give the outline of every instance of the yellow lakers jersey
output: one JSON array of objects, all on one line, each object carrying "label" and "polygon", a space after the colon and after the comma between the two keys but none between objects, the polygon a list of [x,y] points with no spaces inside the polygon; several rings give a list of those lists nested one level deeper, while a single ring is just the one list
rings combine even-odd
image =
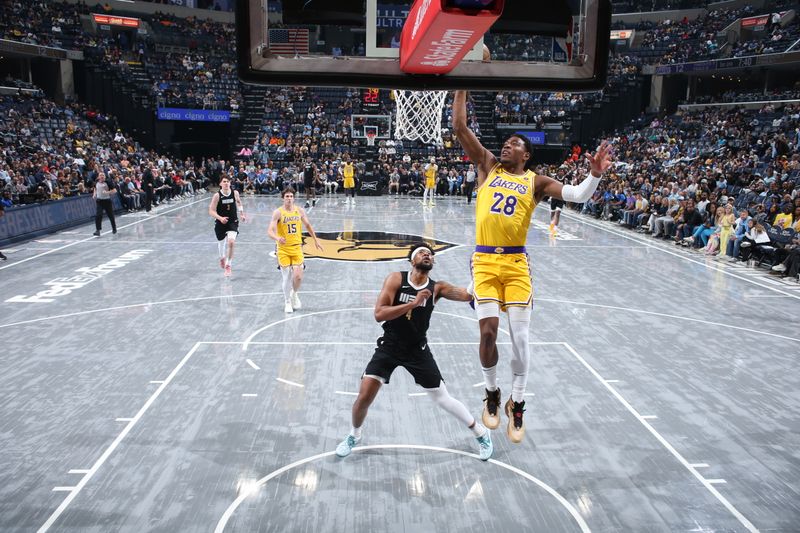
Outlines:
[{"label": "yellow lakers jersey", "polygon": [[480,246],[508,247],[525,246],[531,217],[536,205],[534,190],[535,171],[527,171],[520,176],[506,172],[498,163],[488,174],[486,179],[478,190],[476,202],[476,244]]},{"label": "yellow lakers jersey", "polygon": [[434,164],[429,164],[426,168],[424,172],[426,179],[431,180],[435,179],[438,170],[438,166]]},{"label": "yellow lakers jersey", "polygon": [[349,179],[354,177],[354,166],[351,164],[344,164],[343,171],[343,175],[344,177]]},{"label": "yellow lakers jersey", "polygon": [[293,211],[287,211],[279,207],[280,214],[280,218],[277,225],[277,232],[279,237],[283,237],[286,241],[284,246],[299,245],[302,243],[302,223],[300,213],[296,206]]}]

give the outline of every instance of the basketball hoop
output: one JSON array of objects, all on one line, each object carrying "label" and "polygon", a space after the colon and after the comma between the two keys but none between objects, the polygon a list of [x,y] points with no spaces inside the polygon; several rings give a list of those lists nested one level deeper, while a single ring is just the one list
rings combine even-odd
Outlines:
[{"label": "basketball hoop", "polygon": [[367,146],[374,146],[375,144],[375,140],[377,136],[377,132],[373,131],[367,131],[365,134],[366,138]]},{"label": "basketball hoop", "polygon": [[441,130],[442,117],[447,91],[429,91],[393,90],[397,107],[395,127],[395,139],[419,140],[424,143],[429,144],[442,145]]}]

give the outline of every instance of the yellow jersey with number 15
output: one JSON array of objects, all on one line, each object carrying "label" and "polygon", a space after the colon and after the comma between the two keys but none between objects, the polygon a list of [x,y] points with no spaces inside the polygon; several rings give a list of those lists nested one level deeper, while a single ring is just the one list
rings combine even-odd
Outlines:
[{"label": "yellow jersey with number 15", "polygon": [[279,208],[280,218],[277,224],[277,232],[279,237],[283,237],[286,242],[282,246],[300,245],[302,242],[302,223],[300,213],[296,207],[291,211],[287,211],[282,207]]},{"label": "yellow jersey with number 15", "polygon": [[531,217],[536,205],[534,189],[535,172],[529,170],[520,175],[508,173],[498,163],[492,169],[478,191],[476,201],[476,244],[480,246],[505,247],[525,246]]}]

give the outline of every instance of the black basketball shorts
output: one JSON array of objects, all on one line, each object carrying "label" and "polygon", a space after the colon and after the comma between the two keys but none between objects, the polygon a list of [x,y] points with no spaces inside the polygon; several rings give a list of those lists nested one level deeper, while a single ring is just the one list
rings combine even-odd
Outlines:
[{"label": "black basketball shorts", "polygon": [[412,376],[417,384],[424,388],[429,389],[437,388],[443,380],[442,376],[430,350],[426,343],[421,346],[406,347],[393,344],[381,338],[371,360],[364,371],[364,375],[378,376],[387,385],[393,372],[399,366],[405,368]]}]

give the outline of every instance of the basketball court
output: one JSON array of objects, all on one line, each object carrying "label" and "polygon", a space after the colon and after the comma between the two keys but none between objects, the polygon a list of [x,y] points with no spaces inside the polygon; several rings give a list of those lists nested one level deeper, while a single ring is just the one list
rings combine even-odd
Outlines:
[{"label": "basketball court", "polygon": [[[527,244],[534,268],[535,295],[526,438],[520,445],[511,445],[502,428],[494,433],[495,455],[487,464],[477,459],[474,439],[399,370],[369,412],[361,447],[343,460],[333,450],[349,429],[350,410],[360,376],[381,331],[371,312],[384,276],[408,266],[398,253],[408,241],[425,237],[438,251],[432,277],[467,286],[475,212],[460,199],[441,199],[432,211],[417,200],[397,197],[359,198],[355,209],[329,195],[308,213],[325,243],[325,258],[308,259],[300,312],[284,315],[279,273],[265,232],[276,199],[245,197],[248,222],[242,225],[231,279],[222,276],[205,198],[158,210],[151,216],[122,215],[118,234],[92,238],[89,225],[17,246],[2,267],[2,322],[7,357],[0,395],[6,446],[0,453],[0,528],[4,531],[391,531],[794,531],[798,515],[798,377],[794,367],[800,341],[795,320],[800,307],[798,286],[744,275],[739,271],[565,212],[558,239],[547,235],[548,210],[537,209]],[[478,327],[469,305],[443,301],[437,306],[428,337],[450,391],[477,416],[482,408],[482,378],[477,355]],[[509,337],[500,333],[499,385],[509,391]],[[68,285],[65,279],[91,275],[93,281]]]}]

